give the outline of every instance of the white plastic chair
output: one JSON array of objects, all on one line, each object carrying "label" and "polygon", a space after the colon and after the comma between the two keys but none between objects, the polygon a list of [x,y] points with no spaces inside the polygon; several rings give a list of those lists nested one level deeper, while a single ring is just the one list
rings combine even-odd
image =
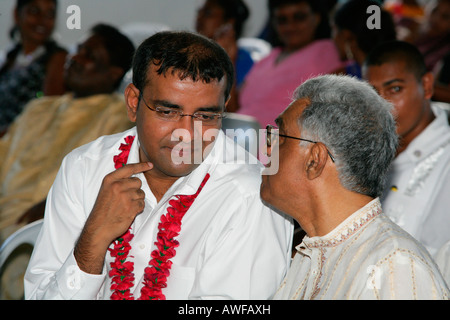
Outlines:
[{"label": "white plastic chair", "polygon": [[269,42],[266,41],[262,39],[251,37],[244,37],[239,39],[238,39],[237,43],[238,47],[243,49],[249,52],[254,62],[258,62],[259,61],[270,53],[272,47]]},{"label": "white plastic chair", "polygon": [[42,226],[43,220],[41,219],[25,226],[20,229],[7,238],[0,248],[0,300],[12,300],[23,299],[24,295],[23,278],[37,238]]},{"label": "white plastic chair", "polygon": [[[227,136],[233,139],[240,145],[248,151],[252,153],[258,150],[259,142],[259,129],[261,129],[259,122],[255,118],[251,116],[233,113],[227,113],[225,118],[222,119],[222,129]],[[253,155],[257,156],[256,154]]]}]

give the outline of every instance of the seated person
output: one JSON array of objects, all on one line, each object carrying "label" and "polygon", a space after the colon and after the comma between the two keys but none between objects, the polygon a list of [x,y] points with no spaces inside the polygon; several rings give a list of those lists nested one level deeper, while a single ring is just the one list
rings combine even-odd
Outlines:
[{"label": "seated person", "polygon": [[369,54],[363,68],[364,78],[377,90],[380,95],[394,105],[393,111],[397,121],[397,132],[400,139],[396,157],[392,164],[388,174],[388,182],[381,198],[384,210],[389,217],[423,244],[433,257],[444,244],[450,240],[450,221],[449,217],[450,199],[448,195],[450,188],[450,127],[443,103],[429,101],[433,95],[434,81],[432,73],[427,71],[423,56],[417,48],[409,43],[397,41],[381,45]]},{"label": "seated person", "polygon": [[[31,101],[22,114],[15,120],[7,134],[0,141],[0,152],[3,156],[0,172],[0,244],[8,236],[26,223],[42,217],[46,197],[64,156],[72,150],[105,134],[115,133],[131,127],[132,123],[127,119],[125,103],[123,97],[114,92],[126,71],[130,68],[134,47],[130,41],[113,27],[105,25],[98,25],[91,29],[91,35],[79,46],[78,51],[71,59],[65,74],[65,82],[71,92],[61,96],[44,97]],[[25,213],[26,219],[17,222]]]},{"label": "seated person", "polygon": [[279,130],[268,127],[268,146],[272,160],[279,157],[279,171],[274,175],[264,175],[261,186],[261,196],[263,201],[295,218],[307,235],[299,245],[286,278],[276,294],[274,299],[448,299],[450,292],[436,265],[426,250],[414,239],[383,213],[379,198],[383,190],[386,174],[395,155],[398,143],[394,118],[391,113],[392,106],[378,95],[368,84],[348,76],[325,75],[306,81],[294,93],[293,102],[276,120]]},{"label": "seated person", "polygon": [[342,66],[336,47],[330,37],[331,32],[328,20],[328,13],[322,5],[322,2],[314,0],[269,0],[270,17],[281,43],[281,45],[273,48],[270,54],[255,64],[248,74],[240,91],[239,100],[240,108],[237,113],[253,116],[260,122],[261,128],[269,123],[273,124],[274,120],[284,107],[289,104],[291,95],[297,86],[307,79],[316,75],[334,72]]},{"label": "seated person", "polygon": [[236,79],[234,87],[231,94],[231,99],[227,107],[227,112],[233,112],[239,110],[238,101],[238,93],[245,77],[253,65],[253,61],[249,53],[245,50],[238,47],[237,40],[241,37],[245,22],[249,15],[249,9],[243,0],[206,0],[198,12],[196,23],[196,31],[201,34],[209,38],[214,40],[223,47],[230,57],[235,67],[235,75]]},{"label": "seated person", "polygon": [[55,26],[57,7],[57,0],[17,0],[14,10],[14,25],[10,33],[10,37],[14,42],[12,49],[7,52],[6,60],[0,68],[0,137],[6,132],[9,126],[22,111],[28,101],[44,95],[62,95],[66,90],[63,80],[63,72],[67,51],[59,46],[51,37]]},{"label": "seated person", "polygon": [[370,30],[367,26],[367,7],[374,5],[378,5],[378,2],[373,0],[350,0],[339,6],[334,15],[333,33],[333,37],[341,58],[346,64],[344,68],[335,73],[343,73],[361,78],[361,67],[368,53],[379,44],[388,41],[392,41],[396,39],[396,29],[391,15],[386,11],[380,8],[380,17],[379,21],[382,27],[381,29],[374,28]]}]

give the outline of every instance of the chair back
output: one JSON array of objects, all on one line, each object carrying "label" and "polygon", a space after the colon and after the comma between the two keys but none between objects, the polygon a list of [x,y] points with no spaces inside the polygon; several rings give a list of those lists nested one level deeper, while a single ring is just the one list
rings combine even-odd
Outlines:
[{"label": "chair back", "polygon": [[257,157],[257,152],[259,145],[259,131],[261,127],[259,123],[255,118],[251,116],[238,114],[234,113],[227,113],[226,117],[222,121],[222,129],[226,135],[232,139],[252,154]]},{"label": "chair back", "polygon": [[25,226],[20,229],[7,238],[0,248],[0,300],[15,300],[24,299],[24,290],[23,279],[37,238],[42,226],[43,220],[41,219]]}]

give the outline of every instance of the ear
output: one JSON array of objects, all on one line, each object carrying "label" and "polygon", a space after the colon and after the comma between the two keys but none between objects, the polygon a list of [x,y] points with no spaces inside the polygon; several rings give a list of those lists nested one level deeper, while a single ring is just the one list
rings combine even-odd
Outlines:
[{"label": "ear", "polygon": [[434,77],[432,73],[431,72],[427,72],[422,78],[422,84],[424,92],[424,97],[427,99],[431,99],[431,98],[434,94]]},{"label": "ear", "polygon": [[125,102],[126,102],[128,118],[130,119],[130,121],[134,122],[136,121],[138,108],[140,91],[135,86],[132,82],[126,88],[124,93],[125,97]]},{"label": "ear", "polygon": [[327,149],[324,144],[318,142],[313,144],[309,149],[309,152],[306,159],[305,166],[305,170],[307,178],[311,180],[318,178],[322,173],[328,160],[328,153]]}]

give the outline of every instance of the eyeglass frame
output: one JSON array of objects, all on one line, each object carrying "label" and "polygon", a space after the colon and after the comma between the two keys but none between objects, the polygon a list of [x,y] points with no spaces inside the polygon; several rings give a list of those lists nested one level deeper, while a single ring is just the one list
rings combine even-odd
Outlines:
[{"label": "eyeglass frame", "polygon": [[[183,117],[188,116],[203,123],[205,122],[195,116],[200,112],[195,112],[192,114],[185,114],[180,110],[173,110],[173,111],[178,113],[180,117],[176,120],[172,120],[164,119],[161,120],[172,122],[176,122],[182,119]],[[157,112],[159,107],[155,107],[155,109],[154,109],[148,105],[144,97],[143,96],[142,92],[140,92],[139,97],[139,102],[142,98],[142,100],[147,108],[152,111]],[[225,112],[215,113],[211,112],[212,115],[218,116],[217,121],[226,117],[226,113]]]},{"label": "eyeglass frame", "polygon": [[[271,135],[277,135],[281,137],[289,138],[307,142],[315,144],[319,143],[319,141],[315,141],[307,139],[296,137],[295,137],[273,132],[272,129],[280,129],[277,127],[270,124],[266,125],[266,144],[268,148],[272,147],[272,139]],[[333,163],[335,163],[335,159],[333,155],[331,153],[325,145],[328,154]]]}]

